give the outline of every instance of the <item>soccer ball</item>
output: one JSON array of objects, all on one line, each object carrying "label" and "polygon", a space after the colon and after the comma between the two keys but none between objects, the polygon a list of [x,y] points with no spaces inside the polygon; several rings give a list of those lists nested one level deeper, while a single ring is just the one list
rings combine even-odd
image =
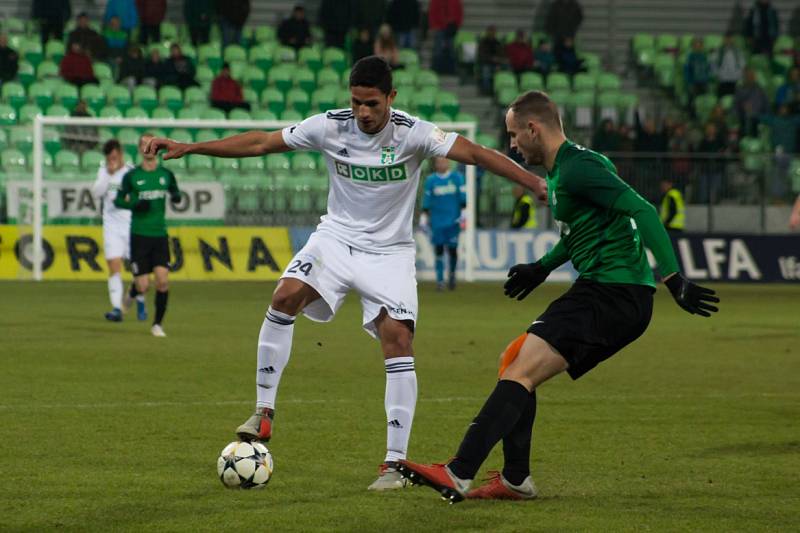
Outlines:
[{"label": "soccer ball", "polygon": [[239,488],[243,489],[260,488],[265,487],[271,478],[273,470],[273,459],[267,448],[259,442],[246,442],[234,441],[227,445],[221,452],[217,462],[217,469],[220,480],[226,487],[234,489]]}]

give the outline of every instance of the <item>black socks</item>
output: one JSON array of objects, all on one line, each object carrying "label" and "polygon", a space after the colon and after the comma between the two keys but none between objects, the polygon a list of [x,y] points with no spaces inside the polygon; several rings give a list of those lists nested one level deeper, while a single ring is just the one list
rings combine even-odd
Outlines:
[{"label": "black socks", "polygon": [[157,324],[160,325],[163,319],[166,310],[168,298],[168,291],[161,292],[156,290],[155,299],[155,306],[156,310],[153,325]]}]

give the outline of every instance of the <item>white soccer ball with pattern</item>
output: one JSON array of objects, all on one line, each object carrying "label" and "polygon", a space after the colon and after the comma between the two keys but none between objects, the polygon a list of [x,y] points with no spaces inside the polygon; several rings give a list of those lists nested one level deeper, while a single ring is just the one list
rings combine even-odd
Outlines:
[{"label": "white soccer ball with pattern", "polygon": [[226,487],[234,489],[239,488],[243,489],[264,488],[271,478],[273,470],[273,459],[268,449],[262,444],[258,442],[247,442],[233,441],[223,449],[217,462],[217,467],[219,478]]}]

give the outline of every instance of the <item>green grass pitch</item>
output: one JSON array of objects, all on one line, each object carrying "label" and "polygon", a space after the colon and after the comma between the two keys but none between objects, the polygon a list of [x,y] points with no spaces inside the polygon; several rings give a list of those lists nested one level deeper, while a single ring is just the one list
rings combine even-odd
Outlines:
[{"label": "green grass pitch", "polygon": [[[233,429],[250,414],[255,396],[255,340],[274,285],[270,283],[173,283],[165,326],[168,339],[151,338],[148,326],[130,318],[120,325],[103,321],[107,300],[105,283],[0,283],[0,530],[163,531],[645,531],[797,531],[800,527],[800,314],[800,286],[718,285],[722,312],[708,320],[683,313],[660,288],[650,329],[640,340],[575,383],[563,375],[540,387],[532,456],[534,477],[542,496],[534,502],[466,502],[449,507],[426,487],[376,495],[366,491],[383,457],[385,442],[384,375],[379,346],[361,330],[358,298],[352,293],[333,324],[297,323],[292,359],[281,384],[272,450],[277,468],[267,489],[260,491],[229,491],[216,479],[216,455],[233,437]],[[566,286],[544,285],[522,304],[504,299],[499,284],[461,285],[455,293],[436,293],[430,284],[422,284],[416,350],[420,393],[410,450],[411,459],[428,462],[448,459],[495,382],[497,355]],[[496,448],[480,472],[501,467],[501,455]]]}]

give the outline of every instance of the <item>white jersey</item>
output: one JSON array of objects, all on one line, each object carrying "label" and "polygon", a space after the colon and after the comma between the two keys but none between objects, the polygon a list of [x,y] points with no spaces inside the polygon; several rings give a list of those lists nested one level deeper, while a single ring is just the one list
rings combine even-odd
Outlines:
[{"label": "white jersey", "polygon": [[326,160],[330,181],[327,210],[317,228],[317,232],[329,234],[358,250],[377,253],[389,253],[414,248],[412,225],[421,166],[426,158],[447,155],[457,137],[456,133],[445,133],[433,124],[396,110],[390,110],[391,116],[386,126],[377,134],[368,134],[360,131],[351,109],[342,109],[312,116],[300,123],[284,129],[282,133],[285,142],[291,149],[320,151]]},{"label": "white jersey", "polygon": [[131,164],[126,163],[119,170],[112,174],[108,173],[105,164],[101,164],[98,170],[97,177],[92,189],[93,195],[102,202],[103,218],[103,227],[110,228],[128,231],[130,227],[131,215],[131,210],[117,208],[113,203],[123,178],[126,173],[134,168]]}]

